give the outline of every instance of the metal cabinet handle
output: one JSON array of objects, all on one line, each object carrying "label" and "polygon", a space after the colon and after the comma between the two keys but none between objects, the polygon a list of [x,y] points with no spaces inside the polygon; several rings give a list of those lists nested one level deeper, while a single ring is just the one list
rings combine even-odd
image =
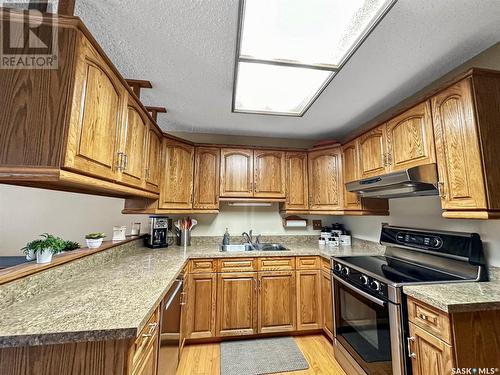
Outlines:
[{"label": "metal cabinet handle", "polygon": [[442,182],[438,182],[437,185],[439,196],[444,199],[446,198],[446,194],[444,192],[444,183]]},{"label": "metal cabinet handle", "polygon": [[383,162],[383,166],[386,167],[387,167],[388,163],[387,162],[387,155],[388,154],[384,153],[382,155]]},{"label": "metal cabinet handle", "polygon": [[157,326],[158,326],[158,323],[156,322],[154,323],[150,323],[149,325],[150,329],[149,329],[148,333],[141,334],[143,338],[151,337],[153,336]]},{"label": "metal cabinet handle", "polygon": [[123,153],[123,157],[124,161],[123,170],[126,170],[128,165],[128,155],[125,153]]},{"label": "metal cabinet handle", "polygon": [[392,155],[391,153],[387,153],[387,163],[390,167],[392,164]]},{"label": "metal cabinet handle", "polygon": [[415,341],[415,337],[411,336],[409,337],[407,337],[407,342],[408,356],[411,358],[416,358],[416,354],[412,352],[411,346],[411,342],[413,342]]},{"label": "metal cabinet handle", "polygon": [[123,157],[124,153],[122,152],[118,152],[117,155],[117,170],[119,171],[123,171],[124,167],[123,166]]}]

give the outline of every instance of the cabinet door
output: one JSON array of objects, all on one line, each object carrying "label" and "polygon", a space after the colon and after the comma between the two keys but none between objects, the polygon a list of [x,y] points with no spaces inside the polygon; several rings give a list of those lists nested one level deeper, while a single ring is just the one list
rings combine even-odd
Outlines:
[{"label": "cabinet door", "polygon": [[386,125],[387,145],[387,162],[391,171],[395,171],[412,167],[435,162],[434,138],[433,135],[430,102],[426,101],[414,107],[389,121]]},{"label": "cabinet door", "polygon": [[222,148],[221,153],[220,182],[220,197],[253,197],[253,187],[254,183],[253,178],[253,150],[235,149]]},{"label": "cabinet door", "polygon": [[310,152],[308,156],[309,172],[309,204],[311,210],[341,210],[343,205],[342,198],[344,186],[343,188],[341,169],[341,152],[340,148]]},{"label": "cabinet door", "polygon": [[141,361],[138,367],[133,370],[132,375],[157,375],[157,370],[158,342],[158,338],[156,338],[149,347],[148,347],[140,360]]},{"label": "cabinet door", "polygon": [[219,183],[220,153],[220,149],[212,147],[197,147],[195,151],[194,189],[193,209],[219,209]]},{"label": "cabinet door", "polygon": [[235,336],[248,335],[257,333],[257,280],[255,271],[247,273],[224,273],[218,274],[218,284],[217,315],[218,319],[217,326],[217,336],[221,337],[226,336]]},{"label": "cabinet door", "polygon": [[359,162],[360,178],[366,178],[384,174],[387,173],[386,164],[386,144],[385,125],[382,125],[366,133],[359,137]]},{"label": "cabinet door", "polygon": [[297,330],[322,329],[321,285],[321,270],[296,270],[297,292]]},{"label": "cabinet door", "polygon": [[216,331],[216,273],[209,273],[207,274],[190,274],[189,279],[187,321],[188,332],[187,338],[204,338],[215,337]]},{"label": "cabinet door", "polygon": [[160,195],[160,199],[159,208],[182,209],[192,209],[193,177],[194,147],[184,143],[165,139],[163,143],[163,159],[164,159],[162,183]]},{"label": "cabinet door", "polygon": [[321,285],[322,299],[321,305],[323,309],[322,313],[323,313],[324,330],[330,338],[333,338],[333,313],[332,292],[331,277],[330,272],[321,271]]},{"label": "cabinet door", "polygon": [[259,198],[285,198],[285,152],[277,151],[255,150],[254,153],[254,197]]},{"label": "cabinet door", "polygon": [[154,125],[150,124],[149,130],[148,141],[148,160],[146,172],[146,185],[148,189],[156,192],[159,191],[161,175],[162,147],[162,135]]},{"label": "cabinet door", "polygon": [[262,272],[258,274],[259,295],[258,306],[258,333],[268,333],[296,331],[296,306],[295,302],[296,298],[295,271],[286,271],[274,272]]},{"label": "cabinet door", "polygon": [[77,59],[73,100],[64,167],[102,178],[117,179],[117,168],[120,134],[125,117],[126,107],[126,90],[102,58],[86,39],[82,38]]},{"label": "cabinet door", "polygon": [[444,375],[451,374],[454,366],[452,347],[414,324],[410,322],[409,325],[412,360],[413,375],[425,375],[429,374],[438,375]]},{"label": "cabinet door", "polygon": [[286,155],[286,198],[285,209],[292,210],[309,210],[308,191],[307,153],[300,152],[288,152]]},{"label": "cabinet door", "polygon": [[343,176],[344,186],[344,208],[347,210],[361,210],[361,201],[357,193],[348,192],[345,187],[345,183],[355,181],[360,178],[359,165],[359,144],[357,138],[342,147]]},{"label": "cabinet door", "polygon": [[140,107],[132,97],[129,97],[127,109],[127,117],[122,132],[120,152],[121,164],[118,169],[121,171],[120,181],[126,183],[140,187],[144,186],[146,168],[145,167],[147,159],[146,150],[147,152],[147,140],[149,128],[149,120]]},{"label": "cabinet door", "polygon": [[463,209],[483,209],[487,207],[484,184],[482,163],[472,93],[471,79],[468,78],[446,89],[432,98],[432,108],[437,162],[440,182],[441,196],[442,209],[458,210]]}]

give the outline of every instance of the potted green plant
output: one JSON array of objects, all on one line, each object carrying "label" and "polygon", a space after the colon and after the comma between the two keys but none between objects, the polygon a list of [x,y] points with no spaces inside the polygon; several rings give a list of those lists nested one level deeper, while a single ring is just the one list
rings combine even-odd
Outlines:
[{"label": "potted green plant", "polygon": [[102,244],[104,238],[106,237],[104,233],[98,232],[93,232],[95,233],[90,233],[85,236],[87,247],[91,249],[99,248]]},{"label": "potted green plant", "polygon": [[65,241],[64,249],[63,250],[64,252],[71,251],[78,249],[81,247],[79,243],[77,242],[71,241],[67,240],[69,241]]},{"label": "potted green plant", "polygon": [[44,263],[51,263],[53,255],[59,253],[63,251],[66,245],[66,241],[60,238],[49,234],[45,233],[41,235],[42,238],[30,242],[22,249],[27,255],[27,260],[29,255],[32,261],[34,255],[36,257],[37,263],[43,264]]}]

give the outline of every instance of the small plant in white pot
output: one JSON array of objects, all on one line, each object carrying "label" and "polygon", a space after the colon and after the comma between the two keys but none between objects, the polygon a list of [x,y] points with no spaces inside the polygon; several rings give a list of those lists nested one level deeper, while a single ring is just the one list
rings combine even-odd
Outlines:
[{"label": "small plant in white pot", "polygon": [[94,233],[90,233],[85,236],[87,247],[91,249],[99,248],[102,244],[104,238],[106,237],[104,233],[96,232]]},{"label": "small plant in white pot", "polygon": [[36,257],[37,263],[41,264],[46,263],[51,263],[53,255],[61,252],[65,249],[66,245],[66,241],[58,237],[46,233],[41,235],[42,239],[39,239],[29,242],[23,250],[27,255],[27,260],[29,256],[35,255]]}]

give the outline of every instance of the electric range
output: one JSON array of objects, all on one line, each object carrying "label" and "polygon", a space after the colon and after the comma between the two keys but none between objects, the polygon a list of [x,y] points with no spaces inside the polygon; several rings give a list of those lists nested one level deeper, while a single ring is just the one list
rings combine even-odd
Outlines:
[{"label": "electric range", "polygon": [[480,236],[474,233],[459,233],[417,229],[383,225],[379,242],[387,247],[383,255],[369,256],[332,257],[332,289],[334,304],[333,318],[334,322],[335,351],[341,364],[349,373],[398,375],[411,374],[409,343],[404,345],[406,337],[408,341],[408,320],[403,286],[438,283],[481,281],[487,281],[486,267]]}]

